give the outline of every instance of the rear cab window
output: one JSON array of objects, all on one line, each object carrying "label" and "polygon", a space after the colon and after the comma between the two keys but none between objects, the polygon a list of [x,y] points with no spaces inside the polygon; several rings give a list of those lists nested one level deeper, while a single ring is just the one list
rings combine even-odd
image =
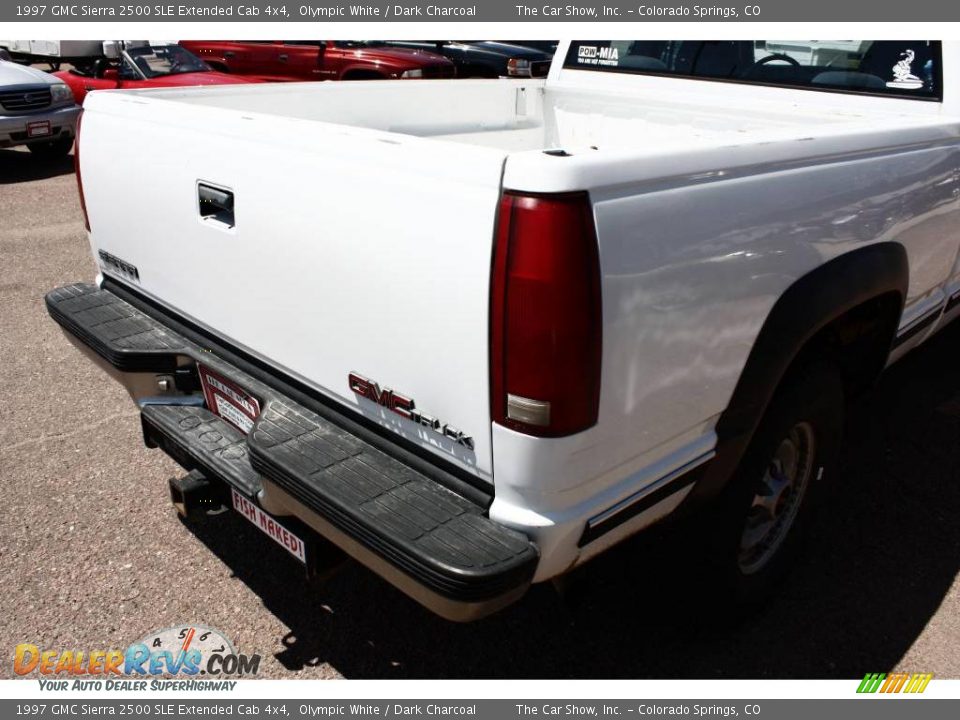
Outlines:
[{"label": "rear cab window", "polygon": [[680,77],[793,88],[930,100],[942,100],[940,43],[935,41],[573,41],[563,64],[567,69]]}]

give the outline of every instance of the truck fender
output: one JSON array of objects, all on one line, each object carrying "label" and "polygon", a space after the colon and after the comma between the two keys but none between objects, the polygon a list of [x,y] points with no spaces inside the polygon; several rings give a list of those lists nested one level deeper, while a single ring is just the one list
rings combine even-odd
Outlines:
[{"label": "truck fender", "polygon": [[789,368],[819,332],[849,311],[873,299],[897,294],[900,308],[895,318],[882,329],[886,351],[881,357],[872,358],[869,366],[861,368],[867,383],[872,384],[884,368],[895,338],[909,283],[909,264],[905,248],[897,242],[882,242],[847,253],[825,263],[799,278],[779,297],[767,317],[752,348],[730,400],[716,426],[717,452],[688,498],[691,504],[707,500],[719,494],[734,473],[775,391]]}]

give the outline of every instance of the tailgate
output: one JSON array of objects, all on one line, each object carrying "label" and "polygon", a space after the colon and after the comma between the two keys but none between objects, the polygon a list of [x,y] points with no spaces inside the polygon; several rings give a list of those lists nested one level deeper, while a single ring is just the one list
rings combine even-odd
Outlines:
[{"label": "tailgate", "polygon": [[[494,223],[505,155],[502,151],[327,124],[179,104],[141,94],[95,93],[88,98],[82,129],[81,167],[93,249],[104,273],[124,282],[291,376],[490,481],[491,467],[488,354],[488,300]],[[233,217],[213,212],[197,199],[203,185],[232,195]],[[421,421],[411,421],[405,399],[412,399]],[[138,279],[134,279],[124,264],[135,266]],[[116,260],[104,263],[100,250]]]}]

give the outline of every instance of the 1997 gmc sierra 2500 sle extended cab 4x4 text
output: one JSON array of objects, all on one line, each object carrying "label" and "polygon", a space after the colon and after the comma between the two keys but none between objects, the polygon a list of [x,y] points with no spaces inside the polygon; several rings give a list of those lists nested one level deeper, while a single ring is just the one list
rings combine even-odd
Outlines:
[{"label": "1997 gmc sierra 2500 sle extended cab 4x4 text", "polygon": [[141,408],[144,437],[194,472],[170,484],[181,512],[222,497],[308,565],[315,536],[324,537],[437,613],[460,621],[483,616],[519,598],[531,583],[551,580],[682,507],[701,507],[717,595],[749,601],[763,596],[795,552],[814,495],[834,477],[845,399],[869,387],[883,369],[960,313],[960,94],[960,44],[925,41],[810,42],[594,41],[561,43],[547,79],[244,86],[93,93],[86,100],[79,145],[78,177],[100,278],[54,290],[47,297],[48,311],[81,349],[124,383]]}]

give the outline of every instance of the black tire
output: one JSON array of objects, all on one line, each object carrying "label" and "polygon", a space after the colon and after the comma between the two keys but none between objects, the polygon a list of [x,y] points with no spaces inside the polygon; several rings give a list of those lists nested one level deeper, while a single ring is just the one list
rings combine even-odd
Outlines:
[{"label": "black tire", "polygon": [[73,146],[73,138],[67,137],[44,142],[36,142],[28,144],[28,148],[30,152],[44,159],[57,159],[68,156]]},{"label": "black tire", "polygon": [[[723,603],[749,612],[762,604],[781,581],[802,547],[811,516],[819,498],[834,476],[843,433],[844,394],[839,372],[830,364],[817,364],[790,372],[774,396],[733,478],[713,509],[710,533],[710,567]],[[789,457],[797,456],[795,480],[787,484]],[[782,525],[770,524],[768,517],[780,517]],[[775,488],[784,488],[778,492],[767,492]],[[771,506],[781,513],[771,512]]]}]

